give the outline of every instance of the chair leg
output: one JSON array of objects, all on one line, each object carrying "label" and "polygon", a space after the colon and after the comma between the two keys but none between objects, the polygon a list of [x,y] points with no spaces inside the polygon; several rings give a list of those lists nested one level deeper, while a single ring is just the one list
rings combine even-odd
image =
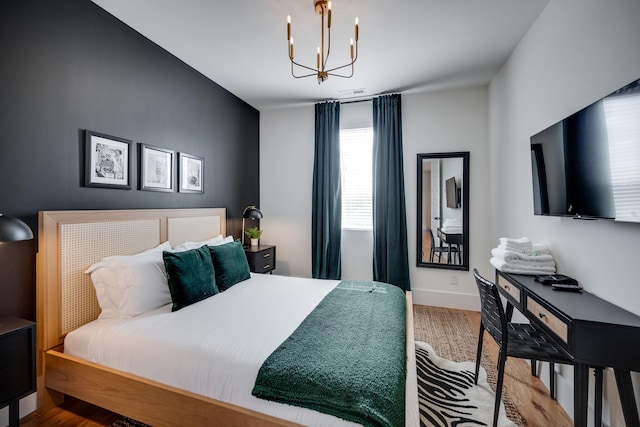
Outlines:
[{"label": "chair leg", "polygon": [[531,375],[537,377],[537,360],[535,359],[531,359],[530,364],[531,362]]},{"label": "chair leg", "polygon": [[481,356],[482,352],[483,342],[484,327],[481,322],[480,327],[478,341],[476,360],[476,363],[475,374],[474,382],[477,386],[478,382],[478,378]]},{"label": "chair leg", "polygon": [[602,405],[603,383],[603,369],[599,367],[594,367],[595,383],[594,409],[594,427],[602,427]]},{"label": "chair leg", "polygon": [[495,399],[494,410],[493,427],[497,426],[498,419],[501,400],[504,373],[506,361],[506,350],[500,349],[498,364],[498,375],[496,385],[496,395]]},{"label": "chair leg", "polygon": [[555,376],[555,363],[551,362],[549,363],[550,377],[550,396],[553,400],[557,400],[556,397]]}]

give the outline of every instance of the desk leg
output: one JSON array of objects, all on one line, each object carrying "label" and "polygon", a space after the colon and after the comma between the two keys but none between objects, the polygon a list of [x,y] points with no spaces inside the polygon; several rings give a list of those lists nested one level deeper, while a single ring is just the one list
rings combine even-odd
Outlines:
[{"label": "desk leg", "polygon": [[630,371],[621,369],[614,369],[616,381],[621,401],[626,427],[640,427],[640,420],[638,414],[632,382],[631,378]]},{"label": "desk leg", "polygon": [[578,363],[574,367],[574,427],[587,427],[587,414],[589,378],[589,366],[587,365]]},{"label": "desk leg", "polygon": [[16,400],[11,400],[9,404],[9,422],[8,426],[11,427],[18,427],[19,425],[19,400],[15,399]]}]

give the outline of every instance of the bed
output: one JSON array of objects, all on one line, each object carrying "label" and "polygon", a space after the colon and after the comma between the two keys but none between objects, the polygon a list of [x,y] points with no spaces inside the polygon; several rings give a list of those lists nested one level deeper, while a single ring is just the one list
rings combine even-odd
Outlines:
[{"label": "bed", "polygon": [[[91,279],[85,272],[89,265],[107,256],[134,254],[151,249],[167,241],[174,246],[185,242],[205,240],[217,235],[226,235],[226,211],[222,208],[200,209],[117,210],[113,211],[51,211],[39,213],[39,239],[37,259],[38,393],[39,407],[45,410],[62,402],[66,394],[154,426],[173,425],[246,425],[258,426],[287,425],[355,425],[332,416],[301,408],[302,414],[286,405],[255,398],[245,388],[250,387],[260,364],[277,343],[284,339],[309,312],[305,304],[312,306],[337,286],[337,282],[303,279],[315,287],[315,299],[299,304],[294,313],[278,314],[278,310],[262,304],[267,313],[257,314],[270,320],[265,322],[249,321],[239,329],[265,336],[265,331],[277,328],[279,333],[269,334],[270,340],[247,340],[244,348],[233,349],[230,338],[222,348],[233,354],[251,354],[256,360],[246,361],[254,367],[248,369],[236,367],[236,371],[245,371],[247,378],[229,376],[226,381],[225,393],[238,395],[212,399],[207,381],[200,381],[199,388],[186,389],[180,381],[155,375],[162,371],[163,356],[170,351],[161,348],[133,358],[133,360],[155,360],[147,367],[156,373],[133,374],[125,362],[118,369],[99,362],[89,362],[98,353],[109,354],[113,344],[98,352],[93,346],[91,328],[110,323],[118,324],[118,320],[95,322],[101,311]],[[213,303],[216,312],[224,313],[237,297],[263,302],[271,295],[297,289],[294,278],[252,275],[251,279],[237,285],[219,296],[193,305],[201,308]],[[406,425],[419,425],[411,301],[411,295],[409,291],[406,295],[407,344]],[[172,325],[180,312],[171,313],[170,307],[164,306],[135,317],[136,328],[146,322],[161,326],[172,313]],[[211,370],[194,361],[195,378],[207,378],[202,372]],[[244,315],[249,316],[256,310],[246,310]],[[224,372],[232,373],[235,368],[229,367]],[[70,337],[65,351],[65,337]],[[302,295],[293,295],[302,302]],[[111,332],[100,332],[105,337]]]}]

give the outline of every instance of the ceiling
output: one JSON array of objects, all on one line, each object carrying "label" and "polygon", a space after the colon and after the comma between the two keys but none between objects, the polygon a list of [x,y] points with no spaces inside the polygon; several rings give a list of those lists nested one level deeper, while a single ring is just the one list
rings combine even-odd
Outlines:
[{"label": "ceiling", "polygon": [[359,50],[354,76],[349,79],[331,77],[319,86],[316,77],[296,79],[291,76],[286,30],[286,15],[291,15],[296,61],[315,67],[316,48],[320,43],[320,17],[314,13],[313,0],[92,0],[99,6],[207,77],[259,110],[308,104],[330,99],[368,98],[383,93],[414,93],[488,83],[547,5],[548,0],[332,0],[332,43],[328,66],[338,66],[349,62],[349,40],[353,37],[355,16],[359,18]]}]

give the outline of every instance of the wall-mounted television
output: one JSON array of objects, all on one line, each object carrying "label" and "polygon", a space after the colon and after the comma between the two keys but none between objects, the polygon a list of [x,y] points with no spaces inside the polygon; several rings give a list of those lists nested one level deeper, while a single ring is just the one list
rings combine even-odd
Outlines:
[{"label": "wall-mounted television", "polygon": [[445,181],[446,201],[446,206],[449,208],[459,208],[459,202],[457,185],[455,179],[455,177],[451,177]]},{"label": "wall-mounted television", "polygon": [[534,215],[567,216],[582,219],[595,219],[602,218],[628,222],[640,222],[640,78],[536,134],[530,138],[534,207]]}]

